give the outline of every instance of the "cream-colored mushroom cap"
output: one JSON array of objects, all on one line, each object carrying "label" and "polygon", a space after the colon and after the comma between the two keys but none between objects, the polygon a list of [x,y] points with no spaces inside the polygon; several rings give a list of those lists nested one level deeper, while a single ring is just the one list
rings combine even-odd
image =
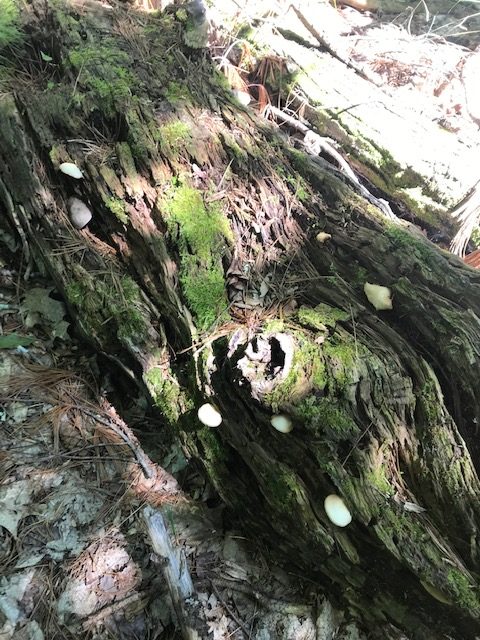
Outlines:
[{"label": "cream-colored mushroom cap", "polygon": [[237,99],[243,106],[247,106],[249,105],[251,101],[251,97],[249,93],[244,91],[238,90],[234,90],[234,94]]},{"label": "cream-colored mushroom cap", "polygon": [[327,515],[331,522],[340,527],[344,527],[351,523],[352,519],[352,515],[351,514],[341,497],[335,494],[331,494],[325,498],[324,507]]},{"label": "cream-colored mushroom cap", "polygon": [[79,199],[75,197],[68,198],[68,205],[70,217],[72,223],[75,228],[80,229],[84,227],[89,223],[92,218],[92,213],[85,203]]},{"label": "cream-colored mushroom cap", "polygon": [[201,422],[206,426],[211,427],[218,427],[222,422],[222,418],[221,414],[217,411],[213,405],[207,403],[198,408],[198,417]]},{"label": "cream-colored mushroom cap", "polygon": [[284,415],[275,415],[271,417],[271,423],[274,428],[278,431],[282,433],[288,433],[292,431],[293,427],[292,420],[288,416]]},{"label": "cream-colored mushroom cap", "polygon": [[322,244],[332,238],[332,235],[328,233],[324,232],[319,232],[316,236],[317,243],[318,242]]},{"label": "cream-colored mushroom cap", "polygon": [[76,164],[67,162],[60,164],[59,168],[61,172],[74,178],[79,179],[83,178],[83,174]]},{"label": "cream-colored mushroom cap", "polygon": [[376,310],[390,310],[393,308],[390,289],[386,287],[369,283],[367,282],[364,286],[364,291],[366,296],[370,303],[374,306]]}]

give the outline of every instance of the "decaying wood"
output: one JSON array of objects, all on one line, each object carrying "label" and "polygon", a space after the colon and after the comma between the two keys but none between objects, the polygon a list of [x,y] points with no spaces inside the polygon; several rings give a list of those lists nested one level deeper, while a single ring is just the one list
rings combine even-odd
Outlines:
[{"label": "decaying wood", "polygon": [[168,585],[169,591],[182,633],[184,640],[198,640],[202,637],[198,634],[198,621],[200,617],[200,605],[195,604],[193,583],[189,573],[184,554],[179,550],[174,549],[161,512],[150,507],[144,507],[143,515],[152,544],[154,550],[163,563],[162,572]]},{"label": "decaying wood", "polygon": [[439,44],[434,38],[416,38],[393,26],[358,26],[341,17],[332,6],[319,0],[303,8],[299,1],[276,20],[276,30],[267,25],[257,30],[256,38],[298,68],[299,75],[288,100],[290,108],[298,112],[317,128],[316,132],[335,140],[360,176],[385,194],[396,214],[409,215],[432,236],[436,234],[450,235],[453,224],[449,213],[479,181],[475,161],[480,145],[480,136],[473,103],[470,109],[465,98],[475,83],[466,79],[462,70],[467,63],[477,64],[478,55],[448,43]]},{"label": "decaying wood", "polygon": [[[181,15],[147,15],[118,7],[104,15],[99,29],[67,2],[64,9],[35,0],[29,4],[30,56],[52,55],[58,85],[53,103],[45,105],[46,77],[34,66],[28,91],[18,87],[0,95],[0,196],[4,209],[11,202],[35,260],[53,277],[83,335],[96,350],[117,359],[151,395],[167,428],[172,428],[188,453],[198,459],[230,513],[250,538],[261,539],[272,558],[311,584],[316,597],[328,592],[370,637],[472,640],[480,633],[478,526],[480,519],[477,426],[480,415],[480,274],[436,247],[406,222],[387,220],[329,165],[298,150],[253,111],[242,109],[217,75],[208,56],[183,48]],[[270,44],[303,64],[315,61],[314,104],[304,110],[311,122],[325,122],[325,134],[355,149],[354,131],[384,158],[387,148],[404,173],[411,167],[423,188],[436,162],[437,188],[450,201],[472,180],[474,169],[464,165],[464,144],[432,124],[409,122],[391,100],[327,55],[279,37],[269,37]],[[76,231],[67,219],[66,200],[75,191],[95,212],[88,230]],[[335,527],[324,512],[324,499],[330,494],[340,494],[354,517],[348,528]],[[364,296],[366,282],[390,288],[393,310],[377,311]],[[114,58],[122,61],[110,94],[99,81],[90,54],[92,44],[102,60],[102,80]],[[206,427],[197,420],[197,407],[212,400],[224,418],[218,430]],[[75,185],[58,171],[59,161],[76,161],[86,176]],[[269,420],[277,413],[288,414],[295,428],[289,433],[276,432]],[[431,144],[420,150],[414,139],[427,129]],[[406,134],[401,147],[385,133],[400,129]],[[200,219],[208,244],[191,232]],[[68,111],[54,109],[64,92],[68,97]],[[360,151],[355,157],[355,170],[365,172]],[[119,81],[127,71],[133,79],[126,90]],[[103,49],[106,37],[115,55]],[[369,165],[372,183],[377,167]],[[121,56],[127,48],[131,63]]]}]

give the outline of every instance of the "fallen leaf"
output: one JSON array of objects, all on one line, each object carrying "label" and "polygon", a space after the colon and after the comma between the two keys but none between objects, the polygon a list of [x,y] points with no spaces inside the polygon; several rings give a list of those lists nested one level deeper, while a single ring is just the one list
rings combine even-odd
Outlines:
[{"label": "fallen leaf", "polygon": [[28,346],[34,342],[34,337],[30,336],[22,336],[18,334],[14,333],[4,335],[0,335],[0,349],[11,349],[16,348],[20,346]]}]

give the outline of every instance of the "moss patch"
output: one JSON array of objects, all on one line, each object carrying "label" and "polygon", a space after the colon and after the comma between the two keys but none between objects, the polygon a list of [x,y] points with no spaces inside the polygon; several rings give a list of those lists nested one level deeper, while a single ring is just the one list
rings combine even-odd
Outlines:
[{"label": "moss patch", "polygon": [[357,365],[357,360],[360,353],[364,350],[362,346],[355,343],[351,336],[343,335],[342,337],[335,335],[323,344],[323,351],[328,361],[329,374],[329,386],[331,390],[335,387],[337,395],[344,391],[346,387],[357,382],[358,378]]},{"label": "moss patch", "polygon": [[17,43],[21,38],[22,34],[19,28],[20,11],[14,0],[0,0],[0,50],[9,45]]},{"label": "moss patch", "polygon": [[170,80],[165,91],[165,96],[168,101],[173,106],[177,106],[183,103],[187,102],[191,102],[192,98],[187,86],[183,83],[174,82]]},{"label": "moss patch", "polygon": [[162,152],[167,155],[176,155],[190,144],[192,140],[192,136],[191,127],[186,123],[178,120],[161,126],[158,133]]},{"label": "moss patch", "polygon": [[275,507],[278,512],[288,512],[290,515],[298,510],[300,505],[308,503],[305,495],[305,491],[301,485],[299,479],[293,471],[286,466],[280,463],[262,465],[261,474],[263,490],[267,497],[269,504]]},{"label": "moss patch", "polygon": [[164,371],[158,367],[154,367],[144,374],[144,380],[151,394],[155,404],[170,423],[175,424],[181,415],[193,407],[192,403],[181,388],[178,382],[172,374]]},{"label": "moss patch", "polygon": [[375,487],[383,494],[389,496],[394,496],[395,491],[388,479],[387,472],[384,466],[379,466],[372,469],[365,474],[366,481]]},{"label": "moss patch", "polygon": [[228,243],[233,241],[232,233],[227,219],[217,205],[206,205],[200,192],[190,186],[182,185],[176,188],[164,207],[168,227],[173,237],[177,236],[177,242],[181,260],[180,279],[184,294],[200,328],[205,330],[218,320],[222,321],[228,318],[227,310],[228,304],[224,283],[224,277],[221,259]]},{"label": "moss patch", "polygon": [[83,269],[78,269],[78,279],[66,286],[65,292],[69,303],[77,307],[80,319],[86,330],[91,334],[93,338],[102,336],[106,343],[111,343],[113,333],[121,342],[128,341],[141,342],[143,336],[148,329],[146,322],[141,310],[143,305],[138,285],[128,276],[119,278],[111,275],[100,277],[94,277]]},{"label": "moss patch", "polygon": [[118,198],[112,197],[107,200],[106,205],[110,210],[118,219],[121,223],[127,224],[129,220],[127,214],[125,210],[125,205],[123,201]]},{"label": "moss patch", "polygon": [[339,402],[334,399],[326,398],[319,399],[314,396],[310,396],[304,400],[296,407],[296,411],[308,429],[313,431],[316,436],[325,436],[329,439],[334,440],[348,440],[354,437],[360,431],[352,418]]},{"label": "moss patch", "polygon": [[279,411],[281,407],[287,404],[294,404],[302,399],[314,389],[321,390],[325,387],[326,382],[325,373],[325,367],[320,348],[314,341],[300,334],[295,336],[297,344],[294,352],[292,366],[286,378],[270,393],[265,398],[265,402],[270,405],[274,412]]},{"label": "moss patch", "polygon": [[480,602],[478,590],[473,587],[465,574],[456,569],[451,569],[447,575],[447,582],[451,590],[454,594],[459,605],[464,609],[478,615],[480,612]]},{"label": "moss patch", "polygon": [[117,112],[125,112],[134,93],[133,88],[136,82],[132,73],[128,67],[130,60],[128,54],[118,49],[113,42],[105,40],[103,46],[93,46],[87,45],[76,47],[69,52],[68,60],[77,76],[77,85],[84,90],[80,94],[83,100],[89,103],[84,105],[89,111],[98,107],[107,118],[113,118]]},{"label": "moss patch", "polygon": [[299,322],[309,328],[322,331],[327,327],[334,328],[338,321],[345,321],[349,319],[349,314],[337,308],[335,308],[325,304],[318,304],[315,308],[301,307],[297,315]]}]

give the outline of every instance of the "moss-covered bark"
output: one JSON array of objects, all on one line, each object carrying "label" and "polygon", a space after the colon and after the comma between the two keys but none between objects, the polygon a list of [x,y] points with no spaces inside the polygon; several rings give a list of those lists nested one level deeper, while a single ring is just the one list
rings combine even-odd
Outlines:
[{"label": "moss-covered bark", "polygon": [[[149,389],[153,401],[190,453],[198,457],[225,503],[250,535],[255,532],[278,560],[334,596],[376,638],[390,637],[391,624],[412,638],[433,639],[444,633],[459,640],[480,634],[480,601],[477,525],[480,516],[476,427],[480,412],[480,276],[403,225],[384,221],[380,212],[356,195],[335,172],[285,144],[274,131],[240,108],[205,54],[181,48],[181,24],[173,14],[147,15],[121,9],[79,12],[72,3],[32,1],[28,7],[28,81],[25,86],[13,78],[26,63],[14,57],[0,101],[0,203],[37,261],[55,280],[84,336]],[[87,230],[76,231],[68,221],[66,199],[74,193],[92,206],[94,216]],[[352,524],[342,530],[328,521],[323,504],[327,494],[340,494],[354,517]],[[393,295],[393,311],[375,311],[364,295],[365,282],[389,287]],[[195,411],[211,395],[224,419],[217,430],[200,425]],[[76,161],[85,178],[75,183],[57,169],[62,161]],[[282,434],[271,427],[271,415],[288,414],[295,428]]]}]

